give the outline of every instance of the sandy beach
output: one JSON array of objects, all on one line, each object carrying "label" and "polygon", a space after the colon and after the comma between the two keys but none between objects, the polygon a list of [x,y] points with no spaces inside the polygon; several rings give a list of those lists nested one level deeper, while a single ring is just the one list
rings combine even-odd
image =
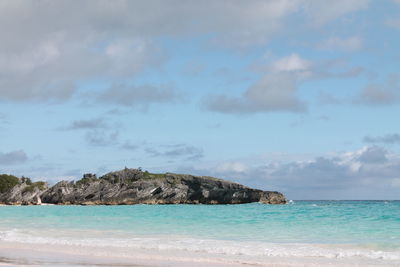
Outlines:
[{"label": "sandy beach", "polygon": [[189,266],[193,267],[208,266],[230,267],[249,266],[266,266],[271,267],[300,266],[302,265],[294,265],[274,263],[268,264],[262,264],[254,262],[242,262],[238,259],[230,259],[222,257],[215,257],[201,253],[195,253],[171,251],[142,250],[99,248],[87,248],[57,245],[36,245],[5,242],[0,242],[0,264],[4,266],[76,266],[133,266],[148,267],[175,266],[180,267]]},{"label": "sandy beach", "polygon": [[[194,255],[190,253],[162,252],[156,251],[124,250],[114,251],[110,252],[109,248],[105,249],[64,246],[33,245],[13,243],[6,243],[2,242],[0,245],[0,266],[7,266],[89,266],[136,266],[141,267],[182,266],[191,266],[195,267],[208,266],[232,267],[254,265],[250,263],[230,261],[222,258],[215,258],[205,255]],[[256,266],[288,266],[290,265],[272,264],[264,265],[254,264]]]},{"label": "sandy beach", "polygon": [[8,242],[0,242],[0,266],[119,266],[162,267],[182,267],[186,266],[193,267],[208,266],[225,267],[254,266],[277,267],[326,266],[397,266],[395,262],[387,262],[366,260],[361,258],[346,259],[336,258],[330,259],[326,258],[294,257],[252,257],[219,255],[206,253],[170,250],[165,251],[153,250],[148,250],[101,247],[89,247],[58,245],[37,245]]}]

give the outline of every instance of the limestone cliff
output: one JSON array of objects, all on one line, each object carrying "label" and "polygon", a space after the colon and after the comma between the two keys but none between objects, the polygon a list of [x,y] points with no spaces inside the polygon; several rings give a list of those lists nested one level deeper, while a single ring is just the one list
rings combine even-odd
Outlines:
[{"label": "limestone cliff", "polygon": [[37,182],[33,183],[29,178],[18,178],[14,176],[10,175],[0,175],[0,204],[27,205],[33,205],[42,204],[40,196],[48,189],[47,183],[43,182]]},{"label": "limestone cliff", "polygon": [[[260,202],[270,204],[284,204],[287,200],[280,192],[265,191],[254,189],[235,183],[211,177],[167,173],[163,174],[153,174],[146,171],[144,172],[138,169],[127,169],[109,173],[99,178],[91,174],[85,174],[81,180],[74,182],[62,181],[47,189],[36,193],[43,203],[57,204],[98,205],[118,205],[141,204],[235,204],[256,202]],[[0,193],[0,202],[7,203],[13,203],[10,200],[4,201],[10,193]],[[16,203],[20,202],[18,198],[12,198]]]}]

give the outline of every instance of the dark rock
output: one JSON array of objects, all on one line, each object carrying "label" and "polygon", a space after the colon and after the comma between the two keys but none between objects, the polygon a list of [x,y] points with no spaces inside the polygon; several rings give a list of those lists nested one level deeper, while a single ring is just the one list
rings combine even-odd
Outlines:
[{"label": "dark rock", "polygon": [[47,183],[43,182],[38,182],[32,183],[29,178],[18,178],[14,176],[8,175],[0,175],[0,182],[3,186],[1,187],[0,194],[0,203],[4,204],[21,205],[38,205],[42,203],[41,199],[41,195],[48,189]]},{"label": "dark rock", "polygon": [[[254,189],[235,183],[211,177],[186,175],[169,173],[161,174],[154,174],[138,169],[126,169],[109,173],[99,178],[91,174],[85,174],[81,180],[74,182],[61,181],[52,187],[44,191],[38,193],[43,203],[57,204],[98,205],[118,205],[141,204],[236,204],[258,202],[269,204],[284,204],[288,201],[280,192],[265,191]],[[3,197],[0,202],[7,198]]]}]

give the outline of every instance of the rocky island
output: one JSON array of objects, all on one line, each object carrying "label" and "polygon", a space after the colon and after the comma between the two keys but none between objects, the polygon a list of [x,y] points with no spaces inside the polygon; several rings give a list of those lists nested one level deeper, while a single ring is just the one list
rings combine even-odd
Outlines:
[{"label": "rocky island", "polygon": [[278,192],[253,189],[240,184],[206,176],[197,176],[171,173],[159,174],[150,173],[139,169],[130,169],[126,168],[120,171],[112,172],[98,178],[93,174],[85,174],[81,180],[75,181],[61,181],[51,187],[45,182],[33,182],[28,178],[20,178],[10,175],[0,175],[0,204],[11,205],[39,205],[43,203],[65,205],[120,205],[143,204],[239,204],[257,202],[268,204],[283,204],[287,203],[285,196]]}]

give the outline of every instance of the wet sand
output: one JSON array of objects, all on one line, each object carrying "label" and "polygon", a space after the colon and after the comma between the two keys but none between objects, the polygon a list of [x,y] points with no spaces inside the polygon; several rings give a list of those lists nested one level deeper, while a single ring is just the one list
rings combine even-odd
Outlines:
[{"label": "wet sand", "polygon": [[188,266],[192,267],[209,266],[227,267],[246,266],[241,264],[235,263],[220,262],[220,260],[211,258],[203,258],[179,255],[172,253],[160,253],[157,251],[141,251],[137,250],[123,251],[120,256],[110,256],[116,252],[107,249],[91,248],[89,249],[82,247],[35,245],[4,242],[0,242],[0,265],[3,266],[93,266],[123,266],[146,267],[176,266],[181,267]]},{"label": "wet sand", "polygon": [[307,258],[291,257],[270,257],[261,259],[254,257],[234,257],[226,255],[213,255],[209,253],[181,251],[176,251],[172,250],[168,251],[129,249],[104,247],[98,248],[79,246],[53,245],[43,245],[6,242],[0,242],[0,266],[63,266],[67,267],[78,266],[111,266],[156,267],[239,267],[260,266],[271,267],[289,267],[310,266],[310,267],[329,266],[395,266],[384,262],[378,263],[367,262],[362,259],[354,259],[350,261],[339,259]]}]

